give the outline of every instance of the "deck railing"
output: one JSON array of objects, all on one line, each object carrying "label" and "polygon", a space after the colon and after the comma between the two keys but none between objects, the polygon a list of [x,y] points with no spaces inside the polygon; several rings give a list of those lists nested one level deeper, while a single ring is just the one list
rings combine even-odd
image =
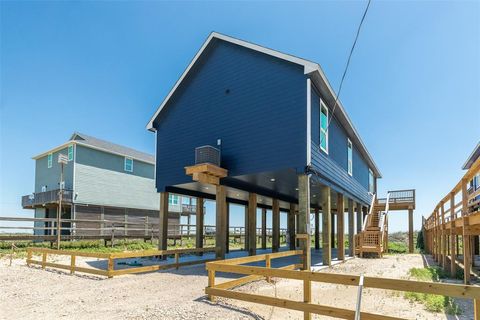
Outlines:
[{"label": "deck railing", "polygon": [[[408,189],[404,190],[398,190],[388,191],[389,196],[388,203],[391,204],[398,204],[411,203],[415,204],[416,198],[415,193],[415,189]],[[387,200],[387,198],[379,198],[378,201],[379,204],[386,204]]]},{"label": "deck railing", "polygon": [[[40,205],[59,202],[59,195],[60,189],[55,189],[57,190],[53,190],[41,192],[34,193],[30,195],[22,196],[22,208],[31,207],[36,205]],[[73,191],[71,190],[63,189],[62,202],[67,203],[71,203],[73,198]]]},{"label": "deck railing", "polygon": [[[352,302],[356,304],[357,309],[353,310],[317,304],[312,302],[312,282],[320,282],[339,285],[352,286],[361,286],[360,293],[363,287],[368,288],[442,295],[453,297],[473,300],[474,308],[474,320],[480,320],[480,287],[454,284],[371,277],[355,275],[325,273],[296,270],[301,265],[292,265],[282,268],[271,268],[270,259],[293,255],[301,254],[301,251],[289,251],[276,254],[265,255],[243,258],[210,262],[206,266],[208,273],[208,285],[204,290],[212,302],[216,296],[271,306],[304,312],[304,319],[310,319],[312,314],[347,319],[384,319],[399,320],[404,318],[360,311],[361,294],[352,298]],[[269,281],[272,277],[299,280],[303,282],[303,301],[299,301],[231,290],[238,286],[253,281],[264,279]],[[246,275],[239,279],[218,284],[215,283],[215,272],[221,272]],[[265,267],[245,265],[239,265],[258,261],[265,261]],[[322,294],[316,291],[313,293]]]}]

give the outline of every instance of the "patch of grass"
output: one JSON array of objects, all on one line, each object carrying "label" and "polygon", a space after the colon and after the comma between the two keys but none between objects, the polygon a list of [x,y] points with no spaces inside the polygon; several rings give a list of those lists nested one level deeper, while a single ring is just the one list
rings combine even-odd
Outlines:
[{"label": "patch of grass", "polygon": [[395,254],[404,254],[408,252],[408,247],[406,243],[402,242],[388,242],[388,253]]},{"label": "patch of grass", "polygon": [[[405,292],[404,297],[410,301],[424,304],[427,311],[434,312],[444,312],[451,315],[457,315],[461,313],[461,311],[458,306],[452,298],[440,295],[409,292]],[[409,275],[414,278],[421,281],[429,281],[438,282],[440,279],[447,278],[447,273],[439,267],[430,267],[426,268],[411,268],[409,271]]]}]

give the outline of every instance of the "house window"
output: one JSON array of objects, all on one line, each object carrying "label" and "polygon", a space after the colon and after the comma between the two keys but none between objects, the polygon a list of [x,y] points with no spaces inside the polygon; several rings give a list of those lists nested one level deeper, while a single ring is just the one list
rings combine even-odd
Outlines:
[{"label": "house window", "polygon": [[370,168],[369,170],[369,192],[373,194],[375,192],[374,187],[374,177],[373,172]]},{"label": "house window", "polygon": [[353,173],[353,156],[352,147],[352,143],[349,138],[347,141],[347,145],[348,163],[348,173],[351,177]]},{"label": "house window", "polygon": [[125,157],[124,164],[124,170],[128,172],[133,172],[133,160],[134,159]]},{"label": "house window", "polygon": [[179,203],[179,197],[178,195],[170,194],[169,195],[169,204],[174,205],[178,205]]},{"label": "house window", "polygon": [[73,145],[69,145],[71,146],[68,146],[68,161],[72,161],[73,159],[73,153],[74,153],[73,149]]},{"label": "house window", "polygon": [[328,109],[322,101],[321,102],[320,123],[320,147],[324,152],[328,153]]},{"label": "house window", "polygon": [[53,158],[53,157],[52,153],[49,153],[47,157],[47,166],[48,168],[52,168]]}]

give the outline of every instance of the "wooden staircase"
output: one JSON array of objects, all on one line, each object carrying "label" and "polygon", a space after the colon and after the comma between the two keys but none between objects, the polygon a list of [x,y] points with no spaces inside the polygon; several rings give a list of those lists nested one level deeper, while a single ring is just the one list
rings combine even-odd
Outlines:
[{"label": "wooden staircase", "polygon": [[364,253],[377,253],[380,258],[384,255],[382,254],[388,250],[388,220],[389,200],[390,194],[388,194],[385,203],[378,203],[375,195],[373,196],[370,211],[364,220],[362,230],[359,234],[355,235],[355,253],[362,257]]}]

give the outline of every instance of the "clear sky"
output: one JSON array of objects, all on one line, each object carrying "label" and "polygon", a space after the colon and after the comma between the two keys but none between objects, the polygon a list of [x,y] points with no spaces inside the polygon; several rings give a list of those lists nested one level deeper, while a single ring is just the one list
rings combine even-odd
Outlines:
[{"label": "clear sky", "polygon": [[[74,130],[153,153],[155,136],[145,130],[145,125],[210,32],[217,31],[320,63],[333,87],[337,88],[361,16],[366,5],[366,1],[296,2],[119,2],[1,1],[0,6],[1,57],[0,64],[0,216],[31,216],[33,212],[20,209],[20,196],[32,193],[34,186],[34,162],[30,157],[66,141]],[[373,1],[358,42],[343,89],[341,100],[384,176],[379,182],[379,194],[384,196],[389,189],[417,188],[416,230],[420,227],[422,215],[429,215],[435,205],[462,176],[461,166],[480,138],[480,1],[441,1]],[[390,231],[407,230],[407,214],[399,212],[390,215]],[[243,216],[239,221],[231,224],[243,224]]]}]

